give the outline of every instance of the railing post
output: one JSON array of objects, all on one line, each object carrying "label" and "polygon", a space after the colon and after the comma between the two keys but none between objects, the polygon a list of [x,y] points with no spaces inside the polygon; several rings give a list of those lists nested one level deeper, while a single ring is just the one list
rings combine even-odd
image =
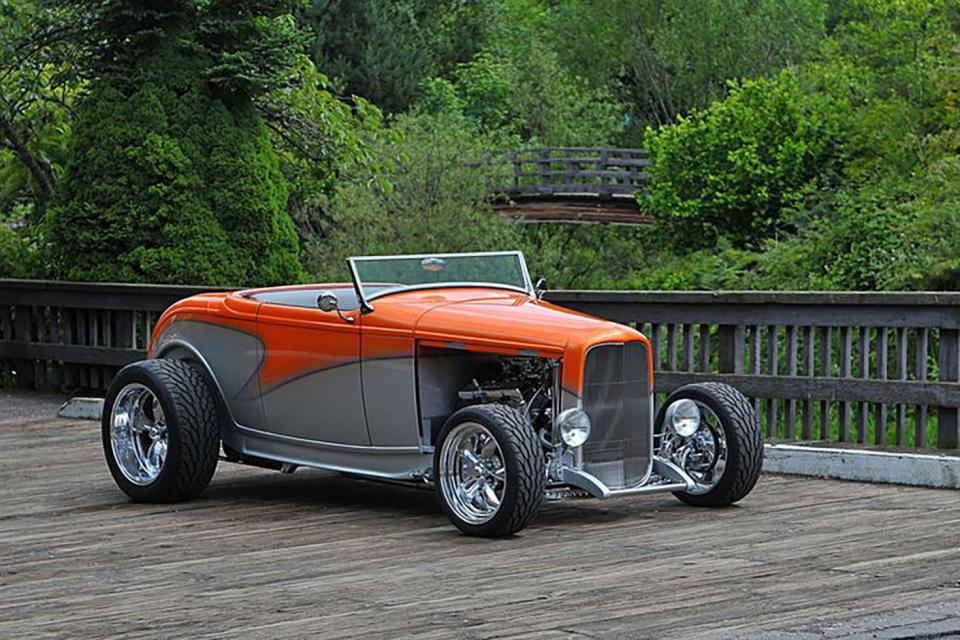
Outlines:
[{"label": "railing post", "polygon": [[[939,370],[939,378],[941,382],[955,382],[960,381],[960,330],[941,328],[939,332],[939,352],[938,356]],[[938,407],[937,447],[941,449],[960,449],[960,409],[949,407]]]},{"label": "railing post", "polygon": [[603,147],[600,152],[596,167],[597,172],[601,174],[600,181],[601,186],[599,190],[601,196],[605,196],[610,192],[609,183],[609,178],[603,175],[606,171],[610,162],[609,149]]},{"label": "railing post", "polygon": [[538,172],[539,174],[541,187],[548,187],[550,184],[550,178],[549,173],[551,162],[551,148],[543,148],[541,152],[541,161],[538,165]]},{"label": "railing post", "polygon": [[744,370],[744,327],[740,325],[720,325],[718,334],[719,340],[719,365],[720,373],[727,373],[742,374]]},{"label": "railing post", "polygon": [[[13,340],[17,342],[28,343],[32,342],[33,308],[25,305],[18,305],[14,307],[13,332]],[[18,359],[13,361],[13,366],[16,373],[14,379],[16,386],[36,388],[36,370],[35,363],[28,359]]]}]

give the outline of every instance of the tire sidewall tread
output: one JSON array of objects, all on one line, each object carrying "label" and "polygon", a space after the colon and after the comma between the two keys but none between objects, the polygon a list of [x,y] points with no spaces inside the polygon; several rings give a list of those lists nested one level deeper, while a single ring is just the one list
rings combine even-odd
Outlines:
[{"label": "tire sidewall tread", "polygon": [[[101,428],[104,453],[110,472],[120,489],[135,501],[150,502],[176,502],[194,497],[205,489],[214,474],[219,457],[220,433],[217,407],[213,393],[201,372],[192,363],[181,360],[156,359],[137,362],[126,366],[115,376],[105,397]],[[110,433],[110,423],[114,403],[121,390],[132,382],[144,385],[156,396],[163,409],[167,427],[168,449],[162,470],[155,481],[145,486],[136,485],[128,480],[119,469],[113,455]]]},{"label": "tire sidewall tread", "polygon": [[[541,506],[545,495],[546,479],[543,450],[531,425],[519,410],[507,405],[490,403],[465,407],[449,417],[438,435],[433,467],[436,489],[444,513],[465,534],[482,537],[502,537],[511,535],[523,529],[533,521]],[[440,480],[440,455],[444,441],[454,427],[464,422],[476,422],[487,428],[496,440],[502,453],[507,474],[507,481],[504,496],[497,514],[487,522],[477,525],[463,521],[449,507],[442,492]]]},{"label": "tire sidewall tread", "polygon": [[762,469],[763,455],[763,441],[755,411],[745,396],[737,389],[727,384],[716,382],[706,382],[682,386],[671,393],[661,408],[657,420],[658,429],[663,429],[666,409],[672,402],[682,398],[688,398],[707,404],[717,416],[725,433],[728,452],[727,465],[723,475],[715,487],[704,494],[694,494],[683,492],[674,492],[675,497],[692,506],[723,507],[736,503],[750,493],[758,481]]}]

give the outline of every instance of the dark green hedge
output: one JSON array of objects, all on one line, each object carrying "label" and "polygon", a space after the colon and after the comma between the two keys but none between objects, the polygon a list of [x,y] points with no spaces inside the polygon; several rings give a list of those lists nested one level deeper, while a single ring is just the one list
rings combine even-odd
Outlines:
[{"label": "dark green hedge", "polygon": [[273,284],[301,279],[297,236],[286,210],[287,186],[266,128],[250,100],[231,98],[229,102],[211,92],[202,80],[202,59],[181,48],[175,35],[137,64],[131,77],[111,73],[95,83],[80,106],[70,159],[48,218],[48,258],[54,277],[75,280],[207,284],[220,286]]}]

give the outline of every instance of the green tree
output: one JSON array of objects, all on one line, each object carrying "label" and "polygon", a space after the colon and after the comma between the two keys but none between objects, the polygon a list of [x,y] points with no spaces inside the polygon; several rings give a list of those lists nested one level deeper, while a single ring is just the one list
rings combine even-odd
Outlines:
[{"label": "green tree", "polygon": [[84,13],[71,3],[52,4],[25,0],[0,1],[0,213],[34,222],[42,218],[45,208],[53,195],[62,166],[70,133],[74,98],[82,84],[78,77],[76,64],[77,46],[71,37],[84,28]]},{"label": "green tree", "polygon": [[822,95],[805,93],[792,75],[786,72],[777,79],[745,81],[731,89],[730,97],[658,131],[648,129],[646,138],[653,160],[649,197],[642,203],[677,244],[692,249],[712,246],[722,236],[737,247],[758,247],[777,231],[791,230],[790,212],[804,207],[806,198],[818,190],[829,187],[841,165],[844,149],[845,122],[842,116],[844,105]]},{"label": "green tree", "polygon": [[494,15],[486,42],[472,58],[455,66],[450,73],[426,83],[419,105],[420,109],[435,110],[439,104],[457,108],[486,131],[510,135],[526,143],[554,145],[598,145],[613,144],[623,131],[626,111],[609,87],[594,85],[571,72],[562,62],[558,47],[565,46],[552,36],[550,7],[536,0],[504,0]]},{"label": "green tree", "polygon": [[[281,85],[284,65],[291,64],[298,42],[281,3],[204,2],[196,4],[143,2],[111,2],[101,14],[96,30],[122,40],[126,45],[103,47],[89,63],[102,74],[81,104],[71,153],[55,206],[50,210],[47,239],[54,275],[70,279],[172,282],[221,285],[266,284],[294,281],[300,277],[297,237],[286,210],[287,188],[270,136],[252,99]],[[258,43],[264,38],[284,41],[290,39],[289,47],[275,43],[265,52]]]},{"label": "green tree", "polygon": [[636,132],[642,132],[643,126],[661,126],[726,96],[729,80],[752,79],[776,75],[782,68],[803,61],[816,51],[817,44],[824,35],[829,3],[824,0],[701,0],[681,3],[662,0],[562,0],[555,4],[550,23],[564,67],[598,87],[612,87],[629,107]]},{"label": "green tree", "polygon": [[453,62],[467,59],[477,47],[476,40],[482,37],[482,16],[487,14],[488,0],[466,3],[456,0],[313,0],[303,12],[305,22],[316,36],[311,47],[313,60],[342,91],[364,97],[388,112],[395,113],[406,110],[418,95],[421,85],[427,78],[445,72]]}]

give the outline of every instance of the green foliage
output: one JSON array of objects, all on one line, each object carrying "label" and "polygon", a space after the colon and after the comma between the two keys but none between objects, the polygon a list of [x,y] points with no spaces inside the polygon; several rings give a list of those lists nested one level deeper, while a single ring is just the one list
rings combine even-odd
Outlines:
[{"label": "green foliage", "polygon": [[19,0],[15,2],[0,0],[0,217],[9,217],[14,213],[25,221],[35,222],[41,218],[61,172],[70,133],[72,103],[82,83],[75,75],[75,47],[60,35],[80,22],[78,9],[70,3],[49,5],[42,2]]},{"label": "green foliage", "polygon": [[517,49],[498,54],[487,50],[457,69],[454,85],[464,113],[487,131],[500,131],[537,144],[560,145],[602,145],[612,143],[622,128],[623,109],[608,90],[591,88],[586,82],[567,73],[560,65],[555,55],[534,40]]},{"label": "green foliage", "polygon": [[624,128],[624,108],[608,87],[593,86],[564,67],[556,48],[560,44],[543,36],[544,30],[549,30],[550,13],[537,2],[514,0],[502,5],[488,42],[470,60],[457,65],[450,77],[428,81],[418,107],[433,112],[442,107],[458,109],[485,131],[509,135],[534,144],[563,145],[612,145]]},{"label": "green foliage", "polygon": [[48,252],[53,276],[74,280],[187,283],[226,286],[290,282],[300,277],[297,240],[291,220],[286,213],[287,187],[268,133],[253,104],[232,93],[228,103],[210,91],[205,72],[216,62],[197,55],[193,46],[183,46],[199,23],[173,17],[163,38],[148,39],[134,68],[109,73],[91,87],[90,95],[82,101],[69,162],[47,225]]},{"label": "green foliage", "polygon": [[555,289],[600,288],[614,289],[623,287],[624,281],[632,274],[644,267],[644,251],[638,249],[652,244],[650,231],[647,227],[586,224],[522,224],[521,229],[523,243],[517,246],[523,249],[531,271],[537,277],[545,277],[550,287]]},{"label": "green foliage", "polygon": [[[227,284],[286,282],[299,279],[298,242],[309,273],[343,280],[342,257],[352,253],[519,248],[554,287],[878,289],[960,288],[960,12],[955,0],[705,0],[686,4],[653,0],[77,0],[0,0],[0,221],[17,221],[15,233],[0,224],[0,273],[38,274],[36,245],[54,277]],[[648,146],[654,157],[649,196],[641,203],[659,222],[654,228],[589,225],[518,225],[493,214],[488,191],[503,167],[486,163],[492,150],[531,145]]]},{"label": "green foliage", "polygon": [[334,96],[327,87],[327,78],[305,59],[284,88],[270,92],[259,101],[260,111],[265,115],[275,149],[280,155],[282,171],[289,185],[288,210],[302,238],[310,238],[323,228],[329,198],[336,190],[343,174],[368,173],[372,182],[379,181],[381,159],[373,153],[373,145],[383,132],[383,118],[379,109],[362,98],[354,97],[352,106]]},{"label": "green foliage", "polygon": [[394,142],[388,137],[381,141],[378,155],[391,158],[384,171],[385,185],[371,187],[369,176],[359,175],[341,187],[330,203],[330,222],[324,233],[306,244],[305,262],[308,272],[318,280],[347,280],[343,259],[351,255],[363,255],[473,251],[517,248],[521,241],[517,225],[493,214],[487,185],[496,178],[497,168],[482,162],[496,142],[482,135],[467,121],[455,114],[421,115],[400,117],[393,126]]},{"label": "green foliage", "polygon": [[0,278],[30,278],[33,274],[33,264],[35,260],[34,252],[28,242],[15,231],[4,224],[0,224]]},{"label": "green foliage", "polygon": [[434,75],[448,71],[451,65],[470,58],[483,38],[492,1],[462,2],[458,0],[313,0],[304,12],[305,20],[316,37],[311,47],[313,60],[343,91],[364,97],[385,110],[394,113],[406,110],[416,98],[423,82]]},{"label": "green foliage", "polygon": [[828,3],[824,0],[701,0],[681,3],[658,0],[567,0],[557,3],[551,22],[557,41],[565,44],[560,50],[563,63],[576,74],[598,84],[615,84],[621,98],[630,105],[632,118],[638,129],[675,122],[676,117],[704,107],[727,94],[728,81],[777,75],[782,68],[806,59],[824,34]]},{"label": "green foliage", "polygon": [[669,235],[691,249],[713,245],[721,236],[737,247],[756,247],[766,238],[789,225],[788,211],[804,206],[805,198],[827,185],[838,168],[843,151],[843,122],[836,114],[843,107],[825,96],[806,94],[789,73],[776,79],[748,81],[732,88],[730,96],[707,110],[695,112],[674,125],[655,131],[648,129],[647,142],[654,162],[649,198],[643,203],[647,211],[656,217]]}]

